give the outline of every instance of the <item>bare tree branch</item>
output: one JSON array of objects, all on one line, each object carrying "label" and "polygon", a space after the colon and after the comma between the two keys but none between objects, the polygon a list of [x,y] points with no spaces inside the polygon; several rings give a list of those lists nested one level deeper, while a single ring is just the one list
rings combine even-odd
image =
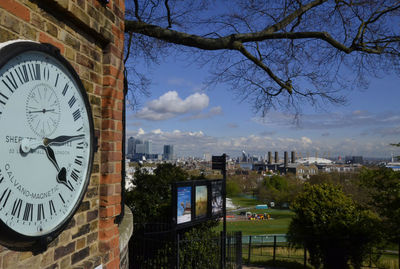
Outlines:
[{"label": "bare tree branch", "polygon": [[[126,55],[135,54],[130,59],[141,57],[156,62],[160,59],[160,52],[176,50],[177,54],[188,53],[183,60],[191,59],[201,65],[212,65],[210,84],[217,82],[228,84],[244,98],[254,103],[254,107],[264,114],[268,109],[282,106],[294,110],[297,116],[301,105],[304,101],[316,106],[321,101],[331,103],[344,103],[344,98],[336,94],[345,89],[355,89],[366,86],[370,75],[379,76],[393,71],[400,74],[400,31],[393,21],[397,22],[400,14],[400,0],[334,0],[289,0],[280,2],[272,0],[232,0],[226,3],[222,1],[192,0],[183,1],[171,0],[134,0],[130,12],[128,8],[124,29],[129,36],[129,43],[136,44],[134,47],[126,46]],[[138,79],[144,78],[132,71],[132,75]],[[139,83],[137,88],[142,88],[146,83]],[[223,3],[230,7],[224,10]],[[206,10],[209,3],[211,8]]]}]

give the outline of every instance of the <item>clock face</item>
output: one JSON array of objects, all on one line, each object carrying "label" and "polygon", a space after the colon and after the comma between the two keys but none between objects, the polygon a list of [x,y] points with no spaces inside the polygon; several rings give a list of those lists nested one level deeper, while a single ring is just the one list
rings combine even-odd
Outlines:
[{"label": "clock face", "polygon": [[[39,238],[59,231],[73,215],[81,201],[88,185],[93,157],[93,126],[91,112],[86,93],[78,77],[72,68],[55,50],[41,44],[30,42],[17,42],[0,49],[0,127],[0,187],[0,221],[3,227],[21,236]],[[16,54],[9,56],[10,50]],[[3,60],[7,51],[7,60]],[[13,51],[8,47],[13,46]]]}]

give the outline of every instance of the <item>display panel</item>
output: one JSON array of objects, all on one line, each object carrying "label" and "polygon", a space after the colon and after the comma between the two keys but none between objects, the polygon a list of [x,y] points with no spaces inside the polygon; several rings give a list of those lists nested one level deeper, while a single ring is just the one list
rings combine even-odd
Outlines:
[{"label": "display panel", "polygon": [[222,214],[223,212],[223,207],[222,188],[222,181],[218,180],[219,181],[212,181],[211,186],[211,196],[212,194],[211,200],[212,212],[212,216],[218,216]]},{"label": "display panel", "polygon": [[177,187],[177,224],[179,224],[189,222],[193,219],[191,217],[192,213],[191,201],[192,191],[192,187],[190,186],[186,186],[182,187]]},{"label": "display panel", "polygon": [[195,215],[196,219],[201,218],[207,217],[208,203],[208,192],[207,185],[203,185],[205,186],[196,186],[195,189]]}]

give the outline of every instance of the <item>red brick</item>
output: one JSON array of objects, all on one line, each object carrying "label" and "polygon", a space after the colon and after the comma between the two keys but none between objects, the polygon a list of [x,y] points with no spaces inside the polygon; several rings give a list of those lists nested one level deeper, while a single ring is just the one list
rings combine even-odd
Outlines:
[{"label": "red brick", "polygon": [[113,130],[115,129],[115,125],[114,121],[109,119],[106,119],[102,121],[102,130],[106,130],[109,129]]},{"label": "red brick", "polygon": [[115,226],[114,219],[112,218],[108,219],[104,219],[100,220],[99,225],[99,229],[106,229],[110,227]]},{"label": "red brick", "polygon": [[1,0],[0,3],[0,7],[1,7],[18,17],[22,19],[27,22],[31,21],[30,20],[30,11],[28,8],[21,4],[13,0]]},{"label": "red brick", "polygon": [[[110,142],[102,142],[101,145],[101,150],[106,151],[114,151],[114,144]],[[115,148],[116,151],[121,151],[117,148]]]},{"label": "red brick", "polygon": [[110,196],[115,194],[115,189],[113,184],[108,184],[110,185],[101,185],[100,188],[100,195],[103,196]]},{"label": "red brick", "polygon": [[115,195],[111,196],[101,196],[100,199],[100,206],[120,205],[121,201],[121,196],[119,195]]},{"label": "red brick", "polygon": [[117,151],[121,151],[122,149],[122,142],[116,142],[115,145],[115,150]]},{"label": "red brick", "polygon": [[121,162],[117,162],[115,165],[115,171],[119,173],[121,170]]},{"label": "red brick", "polygon": [[100,180],[100,184],[111,184],[121,182],[121,175],[115,174],[109,174],[105,175],[101,175]]},{"label": "red brick", "polygon": [[[49,43],[55,46],[60,49],[61,54],[64,54],[65,49],[63,44],[54,40],[53,38],[46,34],[42,32],[41,32],[39,36],[39,41],[43,43]],[[75,69],[79,74],[79,68],[78,71],[75,67]],[[76,66],[72,63],[72,64],[74,67]]]},{"label": "red brick", "polygon": [[106,264],[105,268],[108,269],[112,269],[119,268],[120,260],[118,256],[116,257],[108,263]]},{"label": "red brick", "polygon": [[122,157],[121,152],[102,152],[101,155],[101,161],[104,162],[110,162],[121,161],[122,159]]},{"label": "red brick", "polygon": [[99,239],[102,240],[106,241],[115,236],[119,236],[119,231],[117,226],[115,226],[108,229],[104,229],[99,232]]},{"label": "red brick", "polygon": [[112,217],[116,215],[115,212],[115,207],[113,206],[107,206],[109,207],[104,208],[106,207],[100,207],[100,216],[101,218]]}]

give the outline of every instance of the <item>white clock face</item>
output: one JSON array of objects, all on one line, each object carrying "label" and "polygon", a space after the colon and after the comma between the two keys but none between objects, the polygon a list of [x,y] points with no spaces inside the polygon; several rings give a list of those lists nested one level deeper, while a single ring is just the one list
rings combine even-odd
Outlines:
[{"label": "white clock face", "polygon": [[85,103],[84,96],[74,78],[61,62],[46,53],[33,50],[21,53],[0,67],[0,219],[12,230],[25,236],[42,236],[50,233],[59,228],[72,214],[81,200],[83,193],[86,189],[91,167],[91,130],[90,113]]}]

